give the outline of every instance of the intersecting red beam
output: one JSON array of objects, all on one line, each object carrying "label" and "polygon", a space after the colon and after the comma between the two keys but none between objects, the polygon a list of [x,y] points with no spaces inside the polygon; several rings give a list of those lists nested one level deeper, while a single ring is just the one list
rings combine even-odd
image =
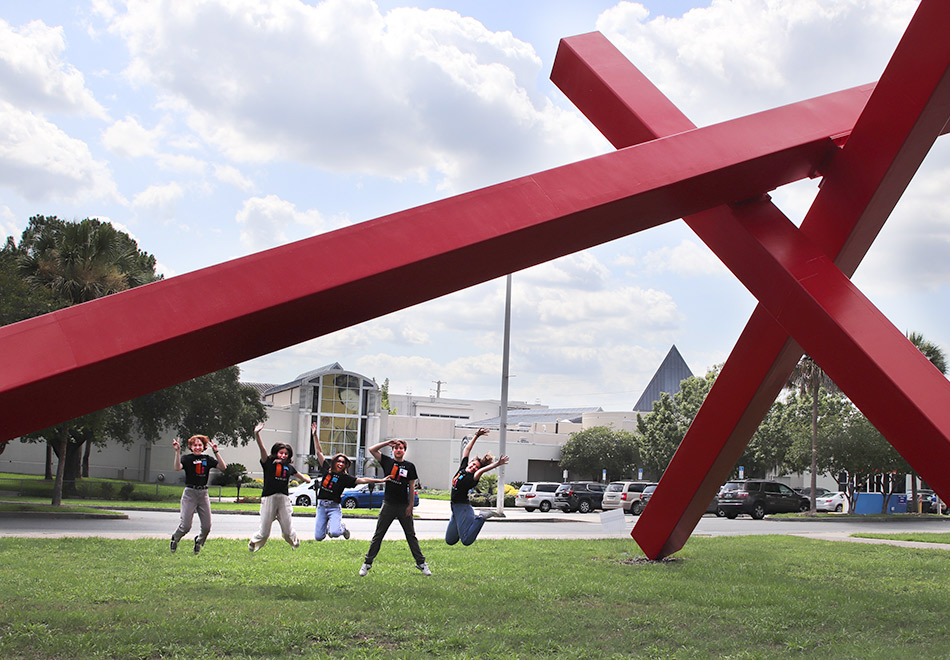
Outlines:
[{"label": "intersecting red beam", "polygon": [[[704,209],[748,198],[813,173],[834,147],[831,139],[849,131],[871,89],[863,86],[633,147],[373,220],[236,260],[0,328],[0,440],[4,440],[429,299]],[[776,124],[788,127],[780,136],[772,129]]]},{"label": "intersecting red beam", "polygon": [[[809,238],[809,234],[851,274],[948,117],[947,49],[938,46],[947,25],[947,13],[934,2],[924,2],[843,151],[826,169],[822,190],[799,233],[770,203],[763,201],[741,206],[736,213],[720,208],[686,220],[696,232],[793,333],[889,439],[938,491],[947,491],[946,477],[932,467],[950,457],[950,419],[944,411],[950,399],[950,384],[860,294]],[[802,352],[763,310],[757,309],[633,533],[648,557],[666,556],[682,547],[717,488],[726,477]],[[692,128],[692,124],[600,35],[585,35],[563,42],[552,77],[617,147]],[[935,391],[939,405],[929,404]]]}]

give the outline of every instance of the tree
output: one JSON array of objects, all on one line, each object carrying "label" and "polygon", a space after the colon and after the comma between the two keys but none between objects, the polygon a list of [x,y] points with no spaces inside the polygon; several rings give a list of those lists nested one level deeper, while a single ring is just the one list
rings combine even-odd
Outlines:
[{"label": "tree", "polygon": [[[88,476],[88,453],[92,444],[103,445],[109,439],[128,444],[140,437],[149,443],[157,441],[164,429],[174,429],[181,438],[200,433],[213,437],[220,444],[246,443],[251,439],[253,427],[267,416],[255,388],[240,385],[238,367],[232,367],[27,435],[27,440],[46,441],[59,459],[52,504],[61,503],[64,482],[73,485],[79,476]],[[155,271],[156,258],[140,249],[134,239],[106,223],[90,219],[69,223],[53,216],[33,216],[16,246],[10,238],[0,254],[0,274],[4,273],[2,266],[15,258],[21,283],[30,284],[34,306],[24,305],[18,309],[39,313],[48,311],[46,301],[53,299],[60,307],[83,302],[159,279]],[[80,470],[80,447],[85,447],[84,470]]]},{"label": "tree", "polygon": [[639,453],[644,471],[652,478],[658,479],[665,470],[712,387],[718,375],[720,366],[712,368],[704,377],[690,377],[681,381],[679,390],[674,394],[662,393],[659,400],[654,401],[653,409],[648,415],[638,415],[637,420]]},{"label": "tree", "polygon": [[[67,222],[52,216],[32,216],[22,235],[19,246],[15,247],[18,272],[33,289],[46,291],[67,305],[80,303],[159,279],[155,272],[155,257],[138,250],[135,240],[107,224],[90,218],[77,222]],[[61,502],[64,479],[72,484],[79,475],[79,461],[78,448],[86,444],[85,462],[88,470],[88,452],[97,429],[104,421],[101,415],[95,414],[58,425],[54,434],[59,440],[52,448],[64,466],[58,469],[54,485],[53,504]]]},{"label": "tree", "polygon": [[571,434],[570,439],[562,446],[560,467],[588,477],[597,478],[601,475],[602,470],[606,469],[608,480],[617,479],[629,474],[639,462],[636,439],[632,433],[625,431],[618,431],[606,426],[595,426]]},{"label": "tree", "polygon": [[797,389],[803,394],[807,392],[811,395],[812,407],[812,432],[810,500],[810,510],[812,514],[816,513],[816,506],[818,435],[818,412],[819,390],[823,387],[827,389],[835,389],[834,383],[810,356],[804,355],[798,364],[785,387],[789,389]]},{"label": "tree", "polygon": [[387,376],[384,380],[380,389],[381,393],[381,408],[385,410],[390,414],[395,415],[397,414],[397,410],[391,407],[391,404],[389,398],[389,388],[390,382]]}]

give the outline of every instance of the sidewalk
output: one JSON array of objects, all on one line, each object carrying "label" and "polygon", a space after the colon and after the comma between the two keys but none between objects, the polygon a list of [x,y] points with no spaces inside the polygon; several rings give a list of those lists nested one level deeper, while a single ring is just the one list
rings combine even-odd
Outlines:
[{"label": "sidewalk", "polygon": [[798,537],[829,541],[840,541],[856,543],[889,545],[910,548],[950,550],[950,544],[936,543],[875,538],[867,538],[851,536],[851,532],[833,532],[829,533],[797,533],[791,535]]}]

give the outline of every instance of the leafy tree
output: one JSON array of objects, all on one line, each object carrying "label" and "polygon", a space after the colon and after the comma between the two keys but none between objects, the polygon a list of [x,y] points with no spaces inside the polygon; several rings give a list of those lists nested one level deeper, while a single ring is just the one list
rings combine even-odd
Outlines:
[{"label": "leafy tree", "polygon": [[746,476],[763,478],[774,469],[787,466],[796,439],[805,435],[807,431],[801,424],[801,418],[797,413],[799,402],[797,396],[794,394],[785,401],[777,401],[773,403],[765,417],[753,435],[742,455],[738,464],[746,468]]},{"label": "leafy tree", "polygon": [[[921,352],[942,374],[946,375],[948,370],[948,366],[946,353],[938,346],[925,338],[922,334],[914,332],[908,332],[906,335],[911,343],[915,345]],[[918,476],[915,470],[908,464],[905,471],[912,473],[912,497],[911,502],[915,504],[918,500]]]},{"label": "leafy tree", "polygon": [[381,408],[385,410],[390,414],[395,415],[397,414],[397,410],[391,407],[391,404],[389,398],[389,390],[390,382],[388,378],[385,378],[380,389],[381,395]]},{"label": "leafy tree", "polygon": [[826,449],[825,455],[826,469],[835,474],[843,474],[847,476],[846,491],[850,506],[854,508],[858,497],[857,486],[869,480],[879,481],[885,494],[883,510],[886,510],[887,502],[893,487],[893,475],[898,472],[902,473],[901,464],[903,460],[890,444],[855,406],[847,402],[838,415],[842,422],[837,433],[822,439]]},{"label": "leafy tree", "polygon": [[618,479],[630,473],[639,462],[636,439],[632,433],[625,431],[618,431],[606,426],[596,426],[572,433],[570,439],[562,446],[560,467],[591,478],[598,478],[603,469],[607,470],[608,480]]},{"label": "leafy tree", "polygon": [[646,416],[637,415],[637,424],[640,456],[645,475],[652,479],[659,479],[665,470],[688,430],[688,424],[684,424],[684,418],[678,413],[674,398],[664,392],[654,404],[652,412]]},{"label": "leafy tree", "polygon": [[659,400],[655,401],[652,412],[646,415],[638,415],[637,421],[639,454],[644,472],[651,478],[658,479],[665,470],[718,376],[719,370],[718,366],[709,371],[703,378],[691,377],[681,381],[679,390],[672,396],[667,393],[662,393]]},{"label": "leafy tree", "polygon": [[[232,367],[27,435],[26,441],[46,441],[59,460],[52,504],[60,504],[64,482],[73,487],[77,478],[88,475],[88,452],[93,444],[104,445],[108,438],[128,445],[141,436],[147,443],[156,441],[164,429],[175,429],[182,438],[200,432],[214,438],[220,444],[246,443],[251,439],[253,427],[267,416],[254,387],[240,385],[238,367]],[[10,237],[0,254],[0,287],[4,282],[2,275],[14,276],[10,263],[15,260],[21,288],[24,283],[30,286],[30,304],[16,304],[17,315],[23,318],[48,311],[52,300],[59,307],[80,303],[159,279],[154,256],[140,250],[134,239],[108,224],[92,219],[71,223],[51,216],[33,216],[17,246]],[[80,467],[80,450],[85,447],[82,471]]]},{"label": "leafy tree", "polygon": [[789,389],[797,389],[802,393],[810,393],[812,403],[812,431],[810,501],[810,511],[813,515],[816,511],[817,466],[819,413],[819,390],[824,387],[826,389],[835,389],[833,382],[810,356],[804,355],[798,364],[785,387]]},{"label": "leafy tree", "polygon": [[5,325],[50,312],[63,307],[67,304],[57,298],[50,290],[33,288],[20,274],[17,262],[18,251],[12,237],[8,237],[5,245],[0,251],[0,326]]}]

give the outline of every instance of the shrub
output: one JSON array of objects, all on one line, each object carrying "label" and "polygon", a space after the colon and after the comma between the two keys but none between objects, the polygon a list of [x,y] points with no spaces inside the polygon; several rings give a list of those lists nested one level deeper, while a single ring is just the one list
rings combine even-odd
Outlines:
[{"label": "shrub", "polygon": [[120,499],[126,500],[130,500],[136,488],[135,484],[130,482],[126,482],[119,488],[119,495]]},{"label": "shrub", "polygon": [[114,485],[110,482],[102,482],[100,485],[100,491],[102,499],[110,500],[114,498]]}]

